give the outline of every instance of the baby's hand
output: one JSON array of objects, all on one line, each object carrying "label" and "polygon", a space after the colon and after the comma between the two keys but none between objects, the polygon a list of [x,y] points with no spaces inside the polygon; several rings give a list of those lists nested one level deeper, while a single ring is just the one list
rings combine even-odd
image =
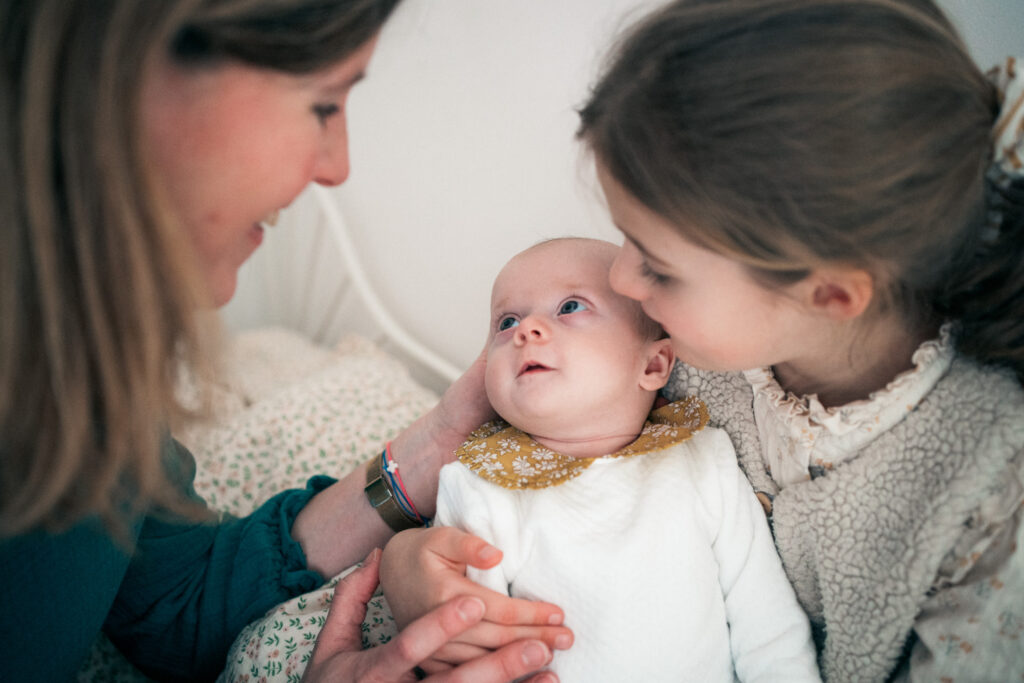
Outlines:
[{"label": "baby's hand", "polygon": [[410,530],[396,535],[386,546],[381,566],[381,584],[396,622],[402,628],[427,612],[459,595],[476,597],[484,601],[485,609],[483,620],[450,641],[420,666],[430,674],[489,653],[509,643],[524,639],[540,639],[553,649],[568,649],[574,637],[569,629],[562,626],[562,611],[554,605],[511,598],[482,587],[465,577],[467,564],[482,569],[494,567],[501,559],[500,551],[478,538],[454,528],[439,527],[425,530]]},{"label": "baby's hand", "polygon": [[[363,567],[348,575],[337,587],[330,610],[302,679],[304,683],[316,681],[354,681],[403,682],[415,679],[415,669],[439,647],[468,626],[479,621],[485,606],[478,600],[461,597],[448,602],[412,623],[387,644],[366,650],[361,649],[361,625],[366,613],[366,603],[376,587],[380,552],[375,549]],[[512,645],[463,665],[431,680],[465,680],[494,683],[518,679],[535,671],[550,660],[551,653],[541,642],[527,641]],[[553,674],[547,672],[531,677],[530,683],[558,683]]]}]

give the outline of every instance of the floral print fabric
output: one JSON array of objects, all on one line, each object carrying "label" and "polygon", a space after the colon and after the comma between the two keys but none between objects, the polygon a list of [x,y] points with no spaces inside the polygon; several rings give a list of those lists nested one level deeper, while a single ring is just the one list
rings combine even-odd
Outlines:
[{"label": "floral print fabric", "polygon": [[[332,349],[317,346],[296,334],[279,328],[245,332],[228,341],[221,374],[210,389],[213,419],[192,424],[175,436],[192,451],[197,463],[195,488],[213,509],[244,516],[276,493],[286,489],[303,487],[309,478],[320,473],[340,477],[380,452],[383,444],[435,404],[438,397],[412,380],[404,366],[366,339],[349,336]],[[323,587],[286,602],[244,630],[231,649],[222,681],[287,681],[301,678],[331,597],[337,577]],[[137,683],[149,680],[130,665],[102,635],[78,675],[78,681]],[[396,631],[382,596],[372,600],[364,627],[364,645],[386,642]],[[183,378],[182,394],[186,397],[196,395],[194,379]]]},{"label": "floral print fabric", "polygon": [[[533,440],[529,435],[499,420],[487,423],[470,434],[470,439],[455,453],[458,459],[481,478],[509,489],[539,489],[557,485],[576,477],[599,458],[576,458],[552,451]],[[708,416],[706,407],[698,398],[688,397],[653,411],[636,440],[616,452],[600,457],[607,458],[628,457],[666,448],[688,439],[707,424]]]}]

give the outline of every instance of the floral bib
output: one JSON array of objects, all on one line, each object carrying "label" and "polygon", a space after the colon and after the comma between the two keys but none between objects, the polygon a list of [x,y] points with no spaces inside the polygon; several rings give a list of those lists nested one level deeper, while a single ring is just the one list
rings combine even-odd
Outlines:
[{"label": "floral bib", "polygon": [[456,452],[457,459],[482,478],[507,489],[540,489],[558,485],[576,477],[598,459],[628,457],[661,450],[689,439],[708,423],[708,412],[703,402],[693,397],[688,397],[652,411],[637,439],[614,453],[592,458],[578,458],[558,453],[541,445],[526,433],[500,420],[488,422],[470,434],[469,438]]}]

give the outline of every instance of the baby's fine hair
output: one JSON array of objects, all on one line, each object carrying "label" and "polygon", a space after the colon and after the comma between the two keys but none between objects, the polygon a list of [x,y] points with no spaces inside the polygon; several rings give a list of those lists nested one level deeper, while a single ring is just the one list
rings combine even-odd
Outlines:
[{"label": "baby's fine hair", "polygon": [[992,128],[1000,107],[997,90],[972,61],[956,31],[931,0],[685,0],[672,3],[646,18],[625,35],[582,111],[579,134],[610,174],[643,204],[671,222],[685,238],[746,264],[756,279],[768,286],[795,282],[820,265],[840,265],[867,269],[877,281],[874,311],[895,310],[916,328],[957,320],[959,350],[982,361],[1008,365],[1024,378],[1024,181],[999,186],[986,178],[992,158]]}]

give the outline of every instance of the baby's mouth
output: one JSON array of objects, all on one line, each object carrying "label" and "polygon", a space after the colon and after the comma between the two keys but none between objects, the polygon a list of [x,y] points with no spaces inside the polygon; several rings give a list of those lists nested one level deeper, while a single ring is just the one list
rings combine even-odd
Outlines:
[{"label": "baby's mouth", "polygon": [[518,376],[539,372],[548,371],[554,369],[540,363],[532,361],[528,361],[522,365],[517,375]]}]

